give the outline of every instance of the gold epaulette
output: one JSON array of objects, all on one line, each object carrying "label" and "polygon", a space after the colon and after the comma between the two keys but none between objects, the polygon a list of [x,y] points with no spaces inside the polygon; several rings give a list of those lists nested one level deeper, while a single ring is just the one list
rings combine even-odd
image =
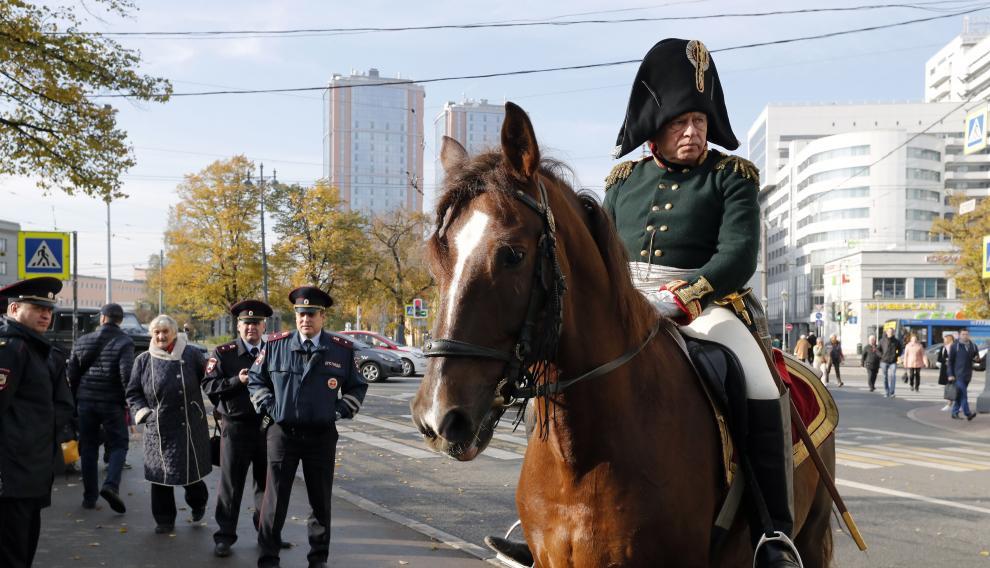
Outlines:
[{"label": "gold epaulette", "polygon": [[608,175],[605,179],[604,186],[606,191],[615,184],[625,180],[630,176],[637,162],[629,160],[630,161],[624,161],[614,166]]},{"label": "gold epaulette", "polygon": [[737,156],[731,155],[727,155],[718,161],[715,167],[716,170],[723,170],[731,167],[731,171],[746,179],[759,183],[759,171],[755,164],[747,160]]}]

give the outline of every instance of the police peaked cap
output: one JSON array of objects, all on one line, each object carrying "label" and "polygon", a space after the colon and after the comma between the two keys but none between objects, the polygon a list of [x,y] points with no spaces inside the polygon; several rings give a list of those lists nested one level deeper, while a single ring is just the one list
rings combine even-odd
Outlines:
[{"label": "police peaked cap", "polygon": [[260,322],[274,314],[272,308],[266,303],[262,301],[254,299],[249,299],[233,304],[230,308],[230,313],[240,321],[253,322]]},{"label": "police peaked cap", "polygon": [[56,295],[62,290],[62,283],[59,279],[52,277],[40,277],[19,281],[0,289],[0,296],[5,297],[9,303],[27,303],[52,308],[56,306]]},{"label": "police peaked cap", "polygon": [[290,292],[288,297],[297,312],[304,313],[313,313],[319,310],[323,310],[333,305],[333,300],[331,296],[322,290],[314,286],[301,286]]},{"label": "police peaked cap", "polygon": [[731,129],[722,89],[714,62],[706,47],[700,41],[668,38],[654,45],[644,58],[637,73],[631,92],[623,124],[619,132],[613,154],[614,159],[623,156],[654,137],[664,125],[677,116],[692,111],[705,113],[708,119],[707,140],[731,151],[739,147],[739,142]]}]

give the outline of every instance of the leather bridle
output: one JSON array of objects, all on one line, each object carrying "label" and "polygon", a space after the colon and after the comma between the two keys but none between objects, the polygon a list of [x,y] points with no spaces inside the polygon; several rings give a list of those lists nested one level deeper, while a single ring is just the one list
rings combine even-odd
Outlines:
[{"label": "leather bridle", "polygon": [[[538,176],[539,203],[520,189],[512,194],[541,218],[543,226],[538,245],[540,257],[535,264],[532,286],[525,319],[514,347],[509,352],[450,338],[434,339],[426,343],[422,351],[426,357],[468,358],[489,359],[506,362],[502,377],[496,389],[495,406],[509,406],[517,399],[539,398],[558,394],[576,383],[609,373],[638,355],[657,334],[661,323],[659,318],[644,341],[619,357],[575,378],[553,382],[537,381],[529,368],[537,362],[552,360],[555,356],[563,319],[563,301],[566,285],[557,254],[556,225],[543,181]],[[533,339],[537,324],[541,319],[543,323],[542,349],[533,352]]]}]

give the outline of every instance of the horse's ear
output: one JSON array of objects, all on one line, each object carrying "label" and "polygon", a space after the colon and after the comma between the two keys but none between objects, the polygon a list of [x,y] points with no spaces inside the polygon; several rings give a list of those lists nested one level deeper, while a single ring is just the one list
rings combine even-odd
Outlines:
[{"label": "horse's ear", "polygon": [[501,133],[502,152],[515,172],[525,178],[532,178],[538,170],[540,162],[539,150],[532,125],[525,111],[520,106],[508,101],[505,105],[505,116]]},{"label": "horse's ear", "polygon": [[440,161],[445,173],[449,173],[455,168],[468,160],[468,154],[463,145],[453,138],[443,135],[440,155]]}]

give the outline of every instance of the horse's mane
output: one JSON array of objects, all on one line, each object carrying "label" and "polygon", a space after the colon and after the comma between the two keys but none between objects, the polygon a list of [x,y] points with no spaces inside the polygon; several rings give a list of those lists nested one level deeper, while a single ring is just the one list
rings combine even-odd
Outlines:
[{"label": "horse's mane", "polygon": [[[563,162],[550,158],[542,158],[539,171],[545,181],[561,191],[554,192],[549,186],[547,192],[560,194],[569,203],[568,211],[553,210],[559,226],[568,221],[569,216],[579,218],[588,229],[597,245],[608,275],[613,295],[610,299],[618,312],[615,316],[628,323],[627,330],[636,337],[642,335],[655,320],[654,312],[633,285],[630,277],[627,254],[609,217],[599,203],[595,195],[589,191],[575,192],[568,180],[574,179],[573,170]],[[470,201],[485,192],[492,196],[498,209],[507,210],[517,204],[512,192],[525,186],[525,182],[512,172],[501,152],[496,150],[477,155],[452,172],[448,172],[443,185],[443,191],[436,208],[436,227],[429,241],[428,252],[433,267],[443,272],[450,269],[437,260],[448,253],[445,229]]]}]

